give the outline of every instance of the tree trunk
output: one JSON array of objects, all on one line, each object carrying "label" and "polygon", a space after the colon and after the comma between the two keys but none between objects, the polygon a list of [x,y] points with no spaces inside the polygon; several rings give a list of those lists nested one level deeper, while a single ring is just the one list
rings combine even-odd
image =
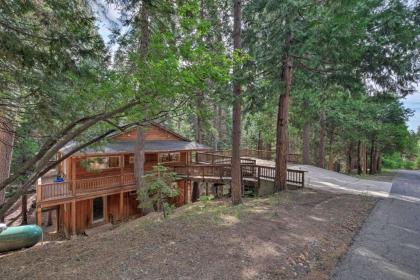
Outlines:
[{"label": "tree trunk", "polygon": [[143,185],[144,168],[145,156],[144,148],[145,142],[145,132],[143,127],[138,125],[136,133],[137,135],[135,144],[134,155],[134,174],[135,176],[137,189],[140,189]]},{"label": "tree trunk", "polygon": [[220,134],[221,133],[220,128],[220,123],[221,123],[219,111],[220,106],[216,104],[214,106],[214,122],[213,124],[216,131],[214,133],[214,142],[213,147],[215,151],[219,150]]},{"label": "tree trunk", "polygon": [[303,155],[303,164],[309,165],[310,163],[310,138],[309,140],[310,134],[310,122],[307,120],[306,119],[303,128],[303,149],[302,153]]},{"label": "tree trunk", "polygon": [[286,49],[286,54],[283,63],[281,79],[284,84],[284,90],[279,99],[277,117],[276,149],[276,157],[275,161],[276,165],[275,174],[275,191],[287,190],[287,167],[288,145],[288,114],[289,98],[292,84],[293,66],[293,59],[289,52],[292,42],[292,34],[290,31],[287,36]]},{"label": "tree trunk", "polygon": [[334,166],[335,156],[333,147],[334,141],[334,130],[332,130],[330,136],[329,146],[328,161],[328,170],[334,170]]},{"label": "tree trunk", "polygon": [[357,158],[357,169],[358,175],[361,175],[363,171],[362,164],[362,144],[361,140],[358,141]]},{"label": "tree trunk", "polygon": [[195,141],[198,143],[203,143],[203,118],[202,120],[200,109],[201,111],[204,105],[203,103],[204,99],[204,94],[201,92],[197,92],[196,95],[196,134]]},{"label": "tree trunk", "polygon": [[353,147],[353,143],[350,143],[348,149],[347,166],[347,173],[350,174],[352,170],[352,159]]},{"label": "tree trunk", "polygon": [[375,141],[373,140],[372,139],[371,145],[370,162],[370,174],[376,174],[377,172],[376,152],[376,150]]},{"label": "tree trunk", "polygon": [[323,168],[324,168],[325,154],[325,133],[326,127],[325,129],[326,123],[326,117],[325,112],[323,109],[320,113],[320,135],[319,146],[318,163],[318,167]]},{"label": "tree trunk", "polygon": [[257,145],[256,149],[259,151],[263,150],[263,143],[261,135],[261,130],[259,130],[258,133]]},{"label": "tree trunk", "polygon": [[21,225],[26,225],[28,224],[27,215],[27,194],[23,194],[21,200],[21,216],[22,218]]},{"label": "tree trunk", "polygon": [[[15,135],[13,126],[9,119],[5,117],[0,116],[0,183],[4,182],[5,180],[9,178],[10,173],[10,169],[12,157],[13,148]],[[0,191],[0,207],[5,201],[5,188]],[[0,215],[0,222],[4,222],[4,215]]]},{"label": "tree trunk", "polygon": [[[239,70],[236,65],[234,68],[234,78],[233,91],[234,99],[232,117],[233,122],[232,131],[232,167],[231,174],[232,178],[231,185],[231,194],[232,202],[234,205],[242,203],[241,193],[242,193],[241,167],[240,162],[241,117],[241,83],[237,80],[239,75]],[[234,52],[240,52],[241,46],[241,0],[233,0],[234,8],[234,21],[233,36]]]}]

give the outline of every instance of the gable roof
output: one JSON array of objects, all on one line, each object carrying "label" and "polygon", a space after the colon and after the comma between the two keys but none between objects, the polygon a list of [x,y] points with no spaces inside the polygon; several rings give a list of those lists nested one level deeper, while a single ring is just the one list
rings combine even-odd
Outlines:
[{"label": "gable roof", "polygon": [[[193,151],[203,151],[211,149],[204,145],[194,142],[171,140],[157,140],[155,141],[145,141],[144,149],[145,153],[170,152]],[[130,153],[134,153],[135,146],[135,142],[131,141],[115,141],[104,144],[98,147],[88,147],[77,153],[74,155],[88,155],[111,154]],[[61,152],[65,153],[69,151],[73,148],[74,142],[73,145],[68,145],[63,148]]]},{"label": "gable roof", "polygon": [[[167,140],[175,140],[175,139],[185,141],[191,142],[191,140],[185,137],[162,125],[155,122],[151,122],[146,125],[148,127],[153,127],[172,136],[173,136],[174,139],[169,139]],[[132,133],[134,132],[137,127],[136,125],[128,130],[116,133],[109,136],[110,139],[114,139],[119,137],[123,138],[126,134],[126,136],[131,136],[132,138]],[[148,140],[158,140],[156,139],[145,139]],[[162,140],[164,139],[159,139]]]},{"label": "gable roof", "polygon": [[[185,151],[200,151],[211,150],[208,146],[194,142],[171,130],[159,124],[153,122],[148,125],[152,126],[173,136],[167,139],[166,137],[161,137],[157,139],[150,140],[146,139],[144,149],[146,153]],[[90,146],[76,153],[75,156],[80,155],[93,155],[108,154],[129,153],[133,153],[135,148],[135,137],[132,133],[136,128],[136,126],[126,131],[113,134],[108,137],[109,142],[99,146]],[[76,142],[69,143],[60,150],[61,153],[67,153],[76,146]]]}]

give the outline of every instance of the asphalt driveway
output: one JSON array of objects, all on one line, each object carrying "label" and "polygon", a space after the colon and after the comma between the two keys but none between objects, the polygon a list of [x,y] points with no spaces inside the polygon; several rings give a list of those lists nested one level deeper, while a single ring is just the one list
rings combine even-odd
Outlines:
[{"label": "asphalt driveway", "polygon": [[420,279],[420,171],[399,171],[393,181],[389,198],[379,201],[355,239],[353,244],[348,252],[332,274],[332,279]]}]

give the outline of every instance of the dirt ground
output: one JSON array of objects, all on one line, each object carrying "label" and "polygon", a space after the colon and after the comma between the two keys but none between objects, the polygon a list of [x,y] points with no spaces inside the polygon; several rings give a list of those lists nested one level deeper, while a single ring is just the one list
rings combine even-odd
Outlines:
[{"label": "dirt ground", "polygon": [[69,241],[57,242],[50,242],[0,257],[0,275],[4,279],[195,279],[327,279],[341,256],[345,253],[355,234],[376,202],[376,198],[324,192],[303,189],[296,191],[290,191],[264,198],[246,199],[243,205],[231,207],[228,200],[200,202],[177,209],[166,221],[157,213],[123,224],[112,230],[85,237],[77,237]]}]

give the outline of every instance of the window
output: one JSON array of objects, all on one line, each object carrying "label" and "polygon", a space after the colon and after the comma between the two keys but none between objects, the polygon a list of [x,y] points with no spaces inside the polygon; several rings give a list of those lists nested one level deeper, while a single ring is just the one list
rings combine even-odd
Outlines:
[{"label": "window", "polygon": [[134,164],[134,156],[130,156],[129,159],[129,164]]},{"label": "window", "polygon": [[161,163],[178,162],[180,161],[180,153],[178,152],[174,152],[176,153],[159,153],[159,162]]},{"label": "window", "polygon": [[113,156],[115,157],[108,157],[108,168],[116,168],[120,167],[120,159],[121,158]]},{"label": "window", "polygon": [[120,166],[120,157],[118,156],[112,156],[108,157],[95,157],[87,159],[88,163],[89,169],[94,170],[100,170],[112,168],[119,168]]},{"label": "window", "polygon": [[92,222],[95,223],[100,222],[104,220],[104,212],[103,203],[103,199],[102,197],[98,197],[98,198],[93,199],[92,204]]}]

